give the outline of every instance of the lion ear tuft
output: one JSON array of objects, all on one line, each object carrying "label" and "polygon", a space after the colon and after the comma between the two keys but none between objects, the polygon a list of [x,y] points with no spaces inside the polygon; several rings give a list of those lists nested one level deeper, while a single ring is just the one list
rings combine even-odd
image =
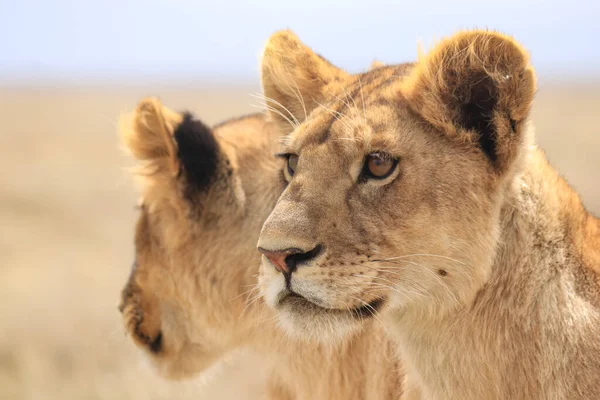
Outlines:
[{"label": "lion ear tuft", "polygon": [[497,168],[504,170],[515,158],[523,139],[524,123],[528,118],[535,91],[535,74],[529,63],[529,55],[513,38],[499,33],[484,31],[465,31],[454,35],[444,40],[420,59],[402,85],[402,92],[414,110],[435,127],[452,136],[469,135],[473,136],[481,149]]}]

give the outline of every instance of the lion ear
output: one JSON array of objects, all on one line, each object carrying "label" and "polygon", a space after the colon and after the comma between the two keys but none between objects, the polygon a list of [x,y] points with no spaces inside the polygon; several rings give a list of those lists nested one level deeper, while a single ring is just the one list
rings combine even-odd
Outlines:
[{"label": "lion ear", "polygon": [[450,136],[460,136],[472,138],[495,166],[504,171],[515,158],[523,141],[523,133],[535,93],[535,73],[530,65],[528,53],[509,36],[487,31],[466,31],[447,38],[420,59],[402,85],[402,91],[412,109],[434,126]]},{"label": "lion ear", "polygon": [[146,98],[140,102],[132,114],[121,119],[120,131],[124,143],[137,160],[152,164],[159,170],[165,170],[175,176],[179,170],[179,163],[177,153],[177,147],[174,137],[174,132],[183,120],[183,116],[163,106],[157,98]]},{"label": "lion ear", "polygon": [[121,130],[123,141],[136,158],[144,169],[142,175],[155,177],[164,176],[171,178],[181,177],[187,186],[200,190],[208,188],[218,172],[220,160],[226,158],[212,130],[201,121],[195,118],[189,113],[177,113],[163,106],[157,98],[146,98],[139,103],[132,116],[122,119]]},{"label": "lion ear", "polygon": [[326,88],[330,84],[343,81],[351,75],[336,67],[314,52],[300,41],[295,34],[287,30],[277,32],[270,37],[264,49],[261,62],[261,79],[266,105],[272,118],[278,122],[293,124],[304,121],[309,113],[315,108],[322,99]]}]

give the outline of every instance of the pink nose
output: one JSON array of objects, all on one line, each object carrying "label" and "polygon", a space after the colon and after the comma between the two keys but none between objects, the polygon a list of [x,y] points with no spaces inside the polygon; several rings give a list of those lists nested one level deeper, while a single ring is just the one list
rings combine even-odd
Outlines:
[{"label": "pink nose", "polygon": [[289,269],[286,263],[286,258],[291,255],[298,253],[298,249],[288,249],[281,251],[272,251],[264,249],[260,247],[258,247],[259,252],[266,256],[279,272],[284,272],[289,273]]}]

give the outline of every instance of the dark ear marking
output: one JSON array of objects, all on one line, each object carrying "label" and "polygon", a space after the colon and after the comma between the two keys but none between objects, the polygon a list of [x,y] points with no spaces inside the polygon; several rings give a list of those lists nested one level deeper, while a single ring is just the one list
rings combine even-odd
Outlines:
[{"label": "dark ear marking", "polygon": [[474,86],[468,87],[464,91],[461,96],[463,101],[461,112],[462,121],[459,122],[465,129],[475,131],[478,136],[478,141],[480,146],[483,151],[494,164],[497,160],[497,146],[496,139],[497,135],[496,128],[492,121],[494,109],[496,108],[498,92],[492,79],[488,76],[484,76],[472,80],[477,82]]},{"label": "dark ear marking", "polygon": [[184,119],[174,132],[174,137],[177,144],[177,154],[181,164],[180,174],[185,176],[189,185],[195,189],[201,191],[207,188],[210,184],[216,173],[219,160],[219,146],[211,130],[199,120],[194,120],[193,116],[189,113],[184,113]]},{"label": "dark ear marking", "polygon": [[458,138],[474,145],[485,155],[498,173],[504,173],[522,150],[525,131],[520,131],[523,122],[528,120],[535,90],[535,74],[529,62],[529,54],[511,37],[500,33],[481,30],[460,32],[442,41],[420,59],[400,85],[400,90],[412,109],[432,125],[451,138]]}]

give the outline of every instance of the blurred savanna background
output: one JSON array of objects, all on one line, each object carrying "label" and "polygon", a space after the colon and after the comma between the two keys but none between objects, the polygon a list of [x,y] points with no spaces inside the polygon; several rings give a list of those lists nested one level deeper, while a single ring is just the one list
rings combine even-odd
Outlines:
[{"label": "blurred savanna background", "polygon": [[506,0],[500,3],[462,0],[406,3],[376,0],[361,4],[344,1],[303,0],[292,3],[272,0],[205,2],[186,0],[107,0],[94,2],[24,0],[0,2],[0,266],[0,399],[154,399],[253,398],[259,393],[262,375],[254,357],[236,354],[196,380],[171,383],[157,377],[125,335],[116,306],[133,258],[133,229],[137,196],[126,169],[132,162],[121,150],[117,130],[119,115],[131,111],[143,96],[157,96],[171,108],[191,111],[209,123],[257,110],[260,102],[251,95],[259,92],[258,61],[264,41],[277,29],[290,28],[318,52],[349,71],[365,70],[375,58],[388,64],[416,59],[418,42],[426,48],[440,38],[462,28],[483,27],[512,34],[529,49],[540,80],[533,116],[539,142],[553,164],[582,195],[586,207],[600,214],[600,45],[600,4],[595,1]]}]

